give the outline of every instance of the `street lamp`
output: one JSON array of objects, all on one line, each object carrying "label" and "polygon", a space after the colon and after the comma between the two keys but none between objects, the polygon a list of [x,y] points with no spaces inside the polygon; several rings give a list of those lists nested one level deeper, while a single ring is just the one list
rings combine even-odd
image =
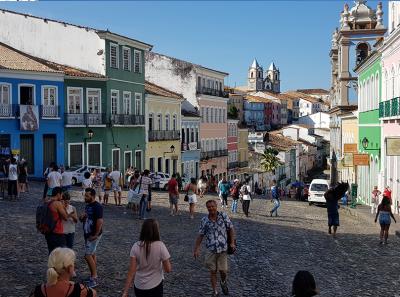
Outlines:
[{"label": "street lamp", "polygon": [[362,145],[364,149],[367,149],[369,142],[367,138],[365,136],[362,141]]},{"label": "street lamp", "polygon": [[170,146],[170,151],[168,152],[163,152],[164,158],[165,156],[165,155],[170,153],[170,154],[174,153],[175,149],[175,146],[173,145]]}]

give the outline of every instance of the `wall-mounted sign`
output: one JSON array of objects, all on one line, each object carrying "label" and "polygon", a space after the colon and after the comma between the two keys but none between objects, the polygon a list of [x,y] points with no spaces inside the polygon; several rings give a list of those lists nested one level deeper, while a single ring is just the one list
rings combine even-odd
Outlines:
[{"label": "wall-mounted sign", "polygon": [[342,161],[344,167],[353,167],[353,153],[346,153],[345,152],[344,157]]},{"label": "wall-mounted sign", "polygon": [[391,138],[386,138],[386,155],[389,156],[400,156],[400,138],[390,137]]},{"label": "wall-mounted sign", "polygon": [[197,142],[192,142],[188,144],[189,150],[197,150]]},{"label": "wall-mounted sign", "polygon": [[353,154],[353,165],[356,166],[369,166],[369,154]]},{"label": "wall-mounted sign", "polygon": [[344,153],[358,153],[357,143],[345,143],[344,146]]}]

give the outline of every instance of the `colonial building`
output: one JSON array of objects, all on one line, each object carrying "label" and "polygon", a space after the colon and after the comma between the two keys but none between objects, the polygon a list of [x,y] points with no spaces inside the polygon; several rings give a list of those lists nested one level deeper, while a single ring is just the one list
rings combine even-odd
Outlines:
[{"label": "colonial building", "polygon": [[249,171],[248,165],[249,157],[248,133],[248,128],[244,126],[239,124],[238,127],[238,155],[239,169],[236,174],[238,179],[242,181],[247,177],[248,177]]},{"label": "colonial building", "polygon": [[265,90],[277,93],[281,92],[280,91],[280,72],[273,62],[270,65],[268,69],[264,74],[263,69],[259,64],[255,58],[248,70],[248,91],[260,91]]},{"label": "colonial building", "polygon": [[202,66],[152,52],[148,52],[146,56],[146,77],[149,81],[183,95],[185,99],[199,110],[201,115],[200,131],[201,151],[201,162],[200,166],[201,174],[213,176],[220,178],[227,175],[227,159],[228,154],[227,147],[227,111],[228,95],[224,90],[224,80],[228,73],[215,70]]},{"label": "colonial building", "polygon": [[179,94],[175,93],[149,82],[145,82],[146,98],[146,104],[145,108],[146,120],[146,134],[145,167],[152,172],[163,172],[171,175],[174,173],[181,173],[181,141],[181,104],[184,98]]},{"label": "colonial building", "polygon": [[228,174],[229,180],[234,180],[237,176],[237,172],[239,167],[239,163],[238,140],[238,126],[239,120],[237,119],[232,118],[228,118],[228,142],[227,146],[228,150]]}]

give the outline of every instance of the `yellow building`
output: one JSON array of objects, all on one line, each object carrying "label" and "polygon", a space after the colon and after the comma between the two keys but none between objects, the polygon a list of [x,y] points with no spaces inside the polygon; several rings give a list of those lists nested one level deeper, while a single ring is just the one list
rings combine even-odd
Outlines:
[{"label": "yellow building", "polygon": [[342,145],[341,152],[343,152],[341,156],[338,156],[340,160],[340,164],[338,161],[338,182],[342,181],[351,183],[355,183],[355,177],[354,166],[347,166],[351,164],[352,159],[345,158],[344,149],[344,144],[358,144],[358,111],[353,111],[351,112],[344,113],[339,116],[341,121],[341,136],[342,142],[341,140]]},{"label": "yellow building", "polygon": [[238,130],[238,156],[239,168],[237,173],[238,177],[240,180],[244,180],[245,176],[249,174],[248,162],[249,158],[248,139],[248,128],[240,126],[240,124],[239,123]]},{"label": "yellow building", "polygon": [[146,97],[145,114],[146,138],[145,167],[152,172],[163,172],[171,175],[174,173],[181,173],[181,147],[180,142],[181,120],[181,104],[184,99],[181,95],[168,90],[146,81],[145,86]]}]

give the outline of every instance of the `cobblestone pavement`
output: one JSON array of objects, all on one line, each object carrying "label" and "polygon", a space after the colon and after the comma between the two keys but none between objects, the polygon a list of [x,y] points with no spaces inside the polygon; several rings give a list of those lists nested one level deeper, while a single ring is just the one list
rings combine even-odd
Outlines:
[{"label": "cobblestone pavement", "polygon": [[[232,219],[237,232],[238,253],[230,259],[229,285],[232,296],[290,296],[291,283],[297,270],[308,270],[313,273],[322,296],[399,296],[400,282],[399,239],[391,233],[388,246],[379,246],[378,241],[379,226],[371,221],[352,216],[346,212],[341,212],[341,226],[336,240],[326,233],[326,209],[295,201],[283,201],[279,217],[268,217],[268,210],[271,206],[270,201],[255,198],[250,207],[250,218],[246,219],[242,214],[233,215]],[[23,195],[16,203],[0,199],[0,297],[27,296],[32,287],[45,279],[47,251],[45,240],[35,229],[35,208],[38,203],[42,186],[37,184],[31,186],[31,193]],[[201,216],[206,212],[204,205],[205,199],[200,201],[195,219],[190,221],[187,211],[187,206],[181,198],[180,207],[184,210],[181,216],[172,217],[168,215],[167,201],[167,193],[155,193],[151,216],[160,220],[162,237],[172,256],[173,272],[165,276],[165,296],[210,296],[208,273],[203,267],[200,261],[192,259],[192,251]],[[140,220],[135,219],[126,208],[110,205],[105,208],[105,227],[103,237],[98,249],[98,271],[100,279],[100,285],[97,289],[99,296],[120,296],[128,267],[129,253],[132,244],[137,240],[141,224]],[[77,227],[75,246],[77,253],[77,268],[78,280],[88,277],[88,269],[83,259],[83,236],[80,223]],[[85,205],[80,193],[76,192],[73,203],[81,213]]]}]

